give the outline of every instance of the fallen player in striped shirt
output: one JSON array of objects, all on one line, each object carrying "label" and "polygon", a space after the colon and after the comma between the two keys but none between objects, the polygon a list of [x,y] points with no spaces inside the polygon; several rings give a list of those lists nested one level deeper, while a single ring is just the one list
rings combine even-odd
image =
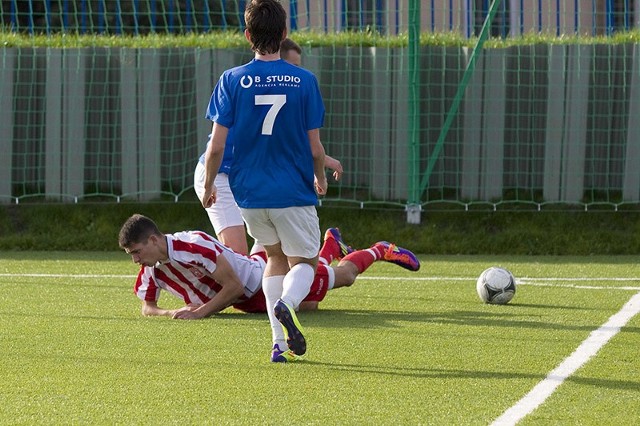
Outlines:
[{"label": "fallen player in striped shirt", "polygon": [[[267,309],[261,283],[267,253],[260,247],[256,245],[249,256],[236,253],[211,236],[201,231],[184,231],[171,234],[163,234],[152,219],[136,213],[126,221],[119,232],[119,244],[137,265],[141,266],[133,291],[142,302],[142,314],[146,316],[168,316],[175,319],[200,319],[219,312],[230,306],[248,313],[266,313]],[[378,242],[365,250],[354,250],[344,243],[337,228],[329,228],[324,234],[324,242],[319,254],[319,262],[310,292],[297,309],[302,310],[315,310],[324,298],[328,290],[352,285],[358,275],[362,273],[376,261],[387,261],[416,272],[421,265],[413,252],[384,241]],[[185,302],[185,307],[177,309],[163,309],[157,305],[162,289]],[[335,266],[329,266],[334,260],[340,262]]]}]

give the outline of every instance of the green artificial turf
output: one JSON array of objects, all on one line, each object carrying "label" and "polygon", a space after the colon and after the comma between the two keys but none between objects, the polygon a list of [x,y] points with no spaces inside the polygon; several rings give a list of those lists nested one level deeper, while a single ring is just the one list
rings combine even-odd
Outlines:
[{"label": "green artificial turf", "polygon": [[[414,274],[382,261],[375,264],[349,288],[331,290],[318,312],[300,314],[309,343],[307,360],[293,365],[269,363],[270,333],[266,315],[248,315],[229,310],[208,319],[191,322],[140,316],[140,304],[131,290],[137,268],[123,252],[0,252],[0,326],[2,341],[0,424],[431,424],[482,425],[491,423],[532,389],[640,290],[640,270],[634,257],[421,256],[422,269]],[[568,378],[541,406],[523,419],[522,424],[633,424],[640,409],[640,363],[637,354],[640,321],[636,315],[598,354]],[[475,279],[483,269],[496,264],[509,268],[519,281],[516,296],[508,306],[483,305],[475,292]],[[177,301],[165,294],[160,305],[178,306]]]}]

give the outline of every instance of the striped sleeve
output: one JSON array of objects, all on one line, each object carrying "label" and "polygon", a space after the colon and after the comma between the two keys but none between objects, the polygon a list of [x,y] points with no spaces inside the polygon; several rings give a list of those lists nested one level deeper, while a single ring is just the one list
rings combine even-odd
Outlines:
[{"label": "striped sleeve", "polygon": [[147,267],[142,267],[138,275],[134,288],[134,292],[139,299],[146,301],[157,302],[160,295],[160,288],[156,283],[152,271],[154,269]]}]

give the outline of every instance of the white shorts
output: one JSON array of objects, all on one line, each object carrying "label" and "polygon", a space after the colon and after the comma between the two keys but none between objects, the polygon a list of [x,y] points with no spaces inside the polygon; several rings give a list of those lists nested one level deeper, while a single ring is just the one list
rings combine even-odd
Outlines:
[{"label": "white shorts", "polygon": [[274,209],[240,209],[247,225],[248,234],[255,239],[257,243],[263,246],[268,246],[280,243],[284,254],[290,257],[299,257],[310,259],[317,257],[320,247],[320,237],[319,220],[315,206],[304,206]]},{"label": "white shorts", "polygon": [[[228,227],[244,225],[243,219],[239,208],[236,203],[230,188],[227,174],[223,173],[218,173],[215,179],[214,183],[217,189],[217,201],[210,207],[205,209],[216,234],[218,234]],[[198,197],[201,201],[204,193],[205,169],[204,165],[198,161],[194,175],[194,189]]]}]

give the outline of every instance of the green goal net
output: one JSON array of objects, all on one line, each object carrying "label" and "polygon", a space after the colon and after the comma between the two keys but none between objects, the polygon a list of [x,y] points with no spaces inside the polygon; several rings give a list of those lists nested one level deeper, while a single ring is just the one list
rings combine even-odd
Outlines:
[{"label": "green goal net", "polygon": [[[400,208],[416,213],[428,209],[542,209],[557,206],[624,208],[640,203],[640,146],[635,129],[640,112],[640,84],[639,1],[538,2],[457,0],[448,2],[408,0],[395,2],[346,0],[331,2],[283,1],[290,15],[291,37],[303,46],[303,66],[313,71],[319,79],[327,113],[321,136],[328,154],[340,160],[345,172],[341,182],[332,182],[322,205]],[[1,2],[0,64],[0,203],[148,200],[196,200],[192,189],[195,164],[205,147],[211,124],[203,118],[207,102],[219,75],[226,69],[248,61],[253,56],[241,36],[243,1],[65,1]]]}]

